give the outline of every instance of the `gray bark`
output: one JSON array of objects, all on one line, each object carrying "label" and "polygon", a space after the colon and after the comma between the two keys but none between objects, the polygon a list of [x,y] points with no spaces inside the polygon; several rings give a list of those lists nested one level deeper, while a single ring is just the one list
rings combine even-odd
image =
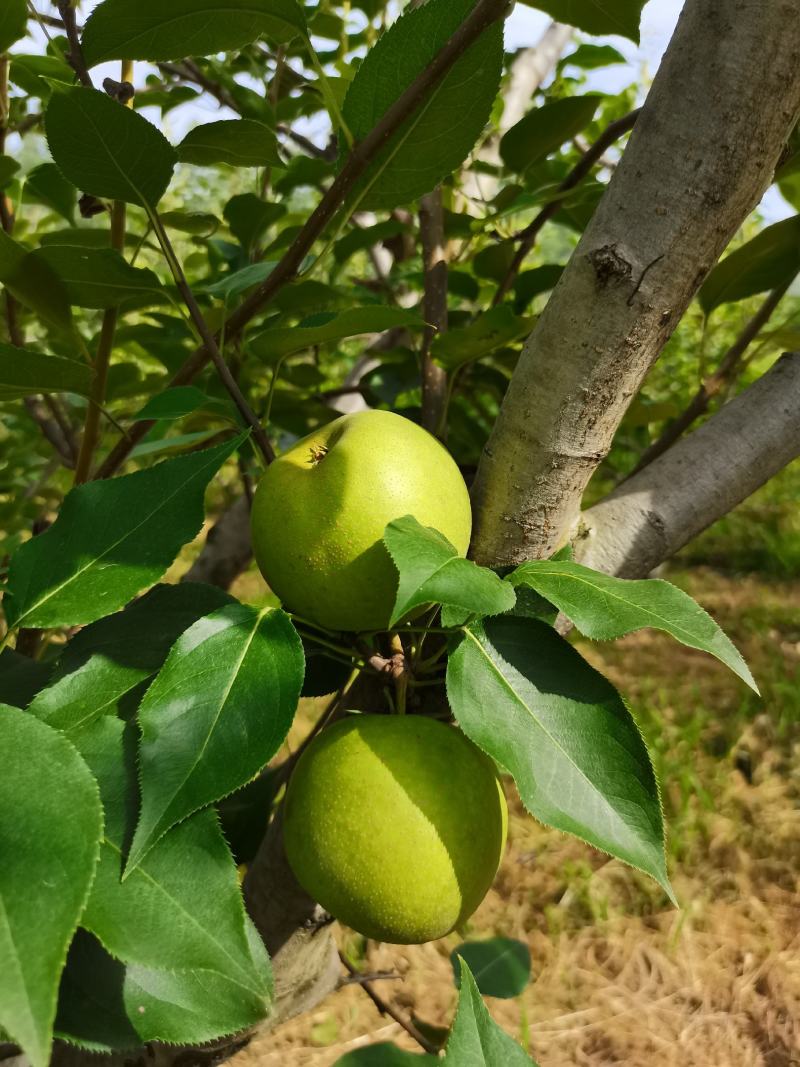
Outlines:
[{"label": "gray bark", "polygon": [[583,490],[607,451],[627,407],[705,276],[770,183],[785,141],[800,113],[800,0],[730,0],[726,3],[688,0],[624,155],[597,210],[523,352],[481,463],[474,490],[475,532],[472,554],[481,563],[506,564],[547,555],[569,539],[578,518]]},{"label": "gray bark", "polygon": [[578,560],[596,569],[628,578],[643,577],[725,514],[800,455],[800,352],[784,355],[768,373],[717,412],[712,418],[624,483],[617,490],[584,514],[575,549]]}]

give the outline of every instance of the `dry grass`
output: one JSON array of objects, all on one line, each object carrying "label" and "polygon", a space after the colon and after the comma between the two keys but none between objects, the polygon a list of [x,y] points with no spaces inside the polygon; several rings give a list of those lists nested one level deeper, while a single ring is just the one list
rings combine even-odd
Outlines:
[{"label": "dry grass", "polygon": [[[492,1014],[545,1067],[621,1064],[631,1067],[786,1067],[800,1064],[800,701],[797,690],[800,655],[800,586],[730,578],[696,570],[674,576],[714,613],[744,651],[762,687],[764,702],[749,698],[737,680],[708,659],[647,631],[612,645],[582,648],[628,694],[659,765],[670,832],[670,866],[682,910],[676,911],[646,878],[527,817],[511,792],[510,845],[497,881],[463,936],[481,938],[497,934],[524,939],[532,953],[534,980],[517,1001],[490,1001]],[[236,1067],[329,1067],[347,1050],[382,1040],[415,1047],[397,1025],[380,1017],[362,991],[352,986],[339,991],[309,1017],[293,1021],[238,1055]],[[397,1007],[431,1025],[447,1026],[455,1003],[449,954],[461,938],[408,948],[369,944],[342,930],[342,944],[370,970],[395,969],[401,980],[382,983],[381,991]]]}]

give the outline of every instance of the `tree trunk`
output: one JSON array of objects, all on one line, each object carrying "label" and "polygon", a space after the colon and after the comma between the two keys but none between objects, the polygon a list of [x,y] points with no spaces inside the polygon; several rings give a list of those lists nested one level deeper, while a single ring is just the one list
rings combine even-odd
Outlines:
[{"label": "tree trunk", "polygon": [[688,0],[618,169],[523,352],[480,465],[474,489],[475,531],[473,554],[480,563],[507,564],[548,555],[571,537],[578,519],[582,494],[591,476],[607,452],[626,409],[705,276],[770,183],[785,141],[800,113],[800,0],[730,0],[726,3]]}]

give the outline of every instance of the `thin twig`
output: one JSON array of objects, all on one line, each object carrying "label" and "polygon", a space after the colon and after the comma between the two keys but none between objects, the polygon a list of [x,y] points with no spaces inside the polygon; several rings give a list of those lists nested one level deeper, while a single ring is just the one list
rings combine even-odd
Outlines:
[{"label": "thin twig", "polygon": [[421,417],[422,425],[432,433],[444,438],[445,427],[444,414],[447,391],[447,375],[445,370],[434,362],[431,352],[434,337],[447,331],[448,323],[448,267],[447,244],[444,233],[444,221],[441,186],[421,198],[419,212],[419,223],[424,273],[424,290],[423,311],[426,327],[423,336],[421,355],[422,398]]},{"label": "thin twig", "polygon": [[647,448],[629,477],[637,473],[670,448],[700,416],[707,411],[713,398],[735,377],[745,353],[749,346],[769,320],[794,279],[771,291],[728,350],[715,371],[705,379],[683,412],[666,427],[658,439]]},{"label": "thin twig", "polygon": [[[358,983],[372,1001],[378,1011],[382,1015],[388,1016],[396,1022],[429,1054],[435,1055],[440,1051],[416,1026],[411,1020],[406,1018],[398,1012],[379,995],[375,991],[369,981],[362,980]],[[351,976],[360,978],[360,974],[340,950],[339,957],[341,962]]]},{"label": "thin twig", "polygon": [[87,67],[80,41],[80,35],[77,26],[75,12],[70,0],[58,0],[57,6],[61,17],[70,48],[66,58],[80,81],[85,87],[94,88],[93,83]]},{"label": "thin twig", "polygon": [[[604,152],[618,139],[633,128],[641,109],[636,109],[609,125],[589,148],[558,187],[558,191],[562,193],[567,192],[579,184],[588,174],[595,163],[601,160]],[[565,198],[561,196],[547,203],[528,226],[514,236],[520,243],[513,259],[493,298],[492,305],[497,307],[512,287],[527,256],[535,244],[538,234],[544,226],[557,212],[563,203]]]},{"label": "thin twig", "polygon": [[[276,293],[285,285],[294,279],[306,256],[382,148],[426,99],[434,88],[464,53],[489,26],[504,16],[508,9],[507,0],[479,0],[471,13],[413,82],[384,114],[372,130],[354,147],[342,169],[272,273],[227,319],[224,328],[226,337],[235,338],[253,318],[266,308]],[[189,384],[205,366],[211,356],[205,344],[189,357],[170,381],[171,386]],[[109,455],[99,471],[103,478],[116,471],[128,455],[131,445],[121,441]],[[147,433],[153,422],[138,422],[131,432],[134,443]]]}]

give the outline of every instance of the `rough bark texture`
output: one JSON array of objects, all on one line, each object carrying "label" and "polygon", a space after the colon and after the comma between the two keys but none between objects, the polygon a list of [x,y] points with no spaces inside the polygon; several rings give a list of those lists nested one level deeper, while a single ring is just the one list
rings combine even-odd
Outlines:
[{"label": "rough bark texture", "polygon": [[800,112],[800,0],[730,0],[726,3],[688,0],[624,155],[606,193],[523,352],[495,428],[482,457],[474,491],[476,530],[472,553],[479,562],[507,564],[547,555],[567,540],[578,517],[581,497],[589,478],[607,452],[625,410],[705,276],[769,183],[786,139]]},{"label": "rough bark texture", "polygon": [[785,354],[766,375],[721,409],[713,417],[584,514],[581,532],[574,548],[583,563],[605,572],[631,578],[644,576],[756,490],[800,454],[800,353]]}]

